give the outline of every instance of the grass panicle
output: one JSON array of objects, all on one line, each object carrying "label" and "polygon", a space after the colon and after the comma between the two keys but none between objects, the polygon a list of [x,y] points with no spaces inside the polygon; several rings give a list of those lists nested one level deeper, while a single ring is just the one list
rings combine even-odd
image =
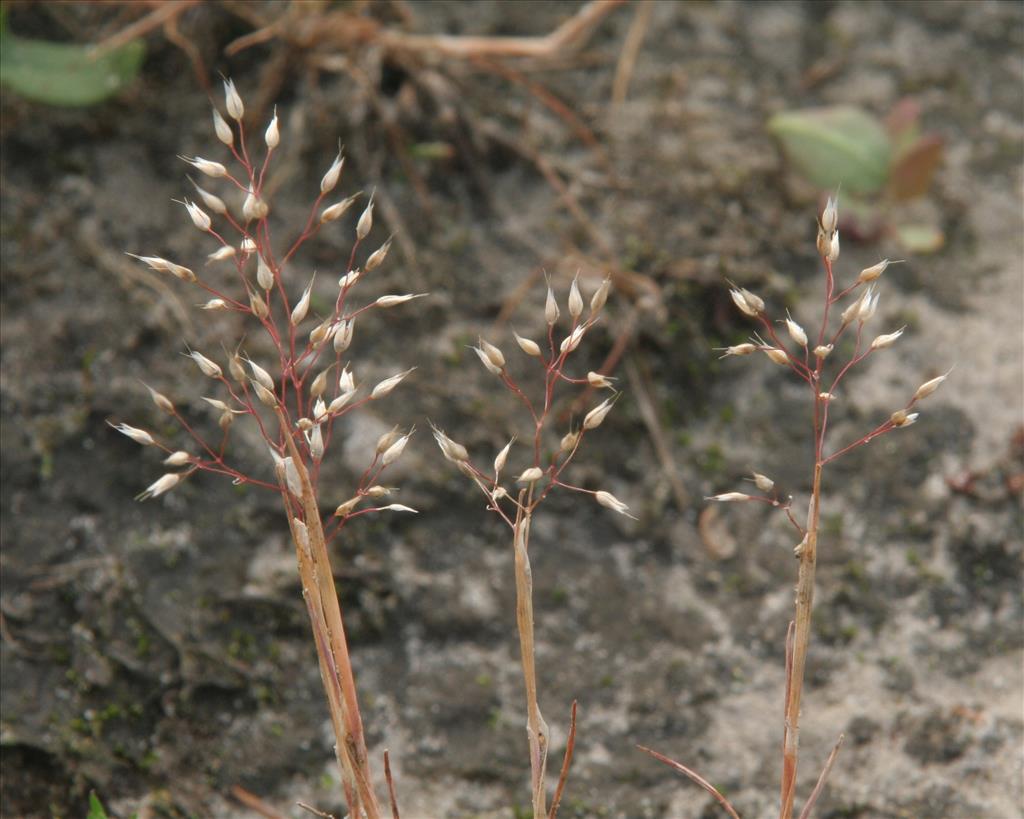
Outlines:
[{"label": "grass panicle", "polygon": [[[824,286],[817,332],[811,336],[788,314],[777,320],[770,315],[764,299],[744,288],[733,286],[729,293],[737,309],[760,327],[747,343],[721,348],[722,357],[745,356],[760,352],[776,365],[784,366],[807,385],[812,410],[811,432],[814,458],[806,520],[802,525],[792,510],[792,497],[780,497],[771,478],[755,471],[752,478],[759,494],[729,490],[706,498],[718,502],[762,503],[784,512],[797,535],[794,554],[798,562],[794,617],[786,641],[786,678],[780,795],[780,819],[792,819],[798,768],[799,724],[807,655],[809,646],[821,517],[821,494],[825,469],[831,462],[883,435],[913,423],[917,418],[916,406],[940,386],[949,373],[924,382],[904,405],[860,438],[831,449],[826,446],[831,409],[838,389],[853,369],[873,355],[892,346],[901,336],[904,328],[878,335],[869,343],[867,325],[876,313],[880,295],[876,283],[890,263],[887,259],[861,271],[852,284],[840,289],[832,269],[840,253],[837,200],[830,197],[819,219],[816,243],[823,264]],[[714,795],[732,816],[738,815],[726,798],[692,770],[647,748],[642,749],[677,769]],[[799,817],[806,819],[819,796],[843,740],[841,735]],[[842,337],[853,334],[853,352],[848,360],[840,364],[830,358]],[[778,325],[785,327],[786,341],[776,329]],[[834,315],[845,304],[836,322]]]},{"label": "grass panicle", "polygon": [[[240,313],[249,325],[245,339],[224,345],[233,350],[222,363],[191,348],[185,354],[211,384],[202,399],[218,413],[219,438],[210,439],[165,396],[146,384],[155,405],[177,422],[188,444],[161,440],[157,435],[125,423],[111,426],[138,443],[165,452],[164,464],[176,470],[160,476],[137,497],[141,500],[163,496],[200,471],[212,473],[278,493],[287,516],[335,738],[335,750],[350,815],[375,819],[382,816],[368,755],[354,675],[327,545],[355,518],[381,512],[416,512],[408,506],[386,502],[391,489],[380,483],[385,470],[399,458],[413,432],[392,431],[379,441],[374,456],[346,501],[330,503],[320,482],[321,465],[340,418],[392,393],[416,368],[406,369],[367,388],[356,382],[349,352],[358,318],[372,310],[397,307],[425,294],[392,294],[358,306],[352,305],[356,284],[386,261],[391,239],[366,252],[366,243],[373,230],[372,196],[358,218],[350,254],[327,314],[316,316],[312,298],[316,275],[296,270],[295,254],[325,226],[332,226],[359,198],[353,194],[332,204],[327,200],[339,183],[345,159],[339,154],[325,173],[303,229],[282,249],[272,241],[266,178],[281,137],[276,110],[259,148],[246,137],[242,99],[232,80],[225,83],[225,116],[213,109],[214,131],[229,155],[224,163],[200,157],[181,157],[190,167],[223,190],[223,197],[192,182],[200,201],[182,200],[191,224],[214,245],[204,274],[161,257],[130,254],[151,269],[178,279],[201,293],[203,311]],[[251,475],[235,465],[229,445],[236,418],[254,423],[269,452],[265,474]],[[385,777],[394,816],[398,814],[389,764],[385,762]],[[242,200],[237,210],[225,203],[233,198]],[[328,517],[320,513],[322,504],[335,510]]]},{"label": "grass panicle", "polygon": [[576,702],[572,705],[568,744],[551,805],[547,804],[546,773],[551,734],[540,709],[536,663],[532,568],[530,558],[530,525],[541,503],[556,489],[588,495],[605,508],[632,518],[627,505],[607,491],[590,489],[570,483],[565,475],[587,436],[603,423],[619,397],[617,392],[588,411],[578,428],[555,432],[556,390],[562,386],[586,391],[595,388],[614,389],[609,377],[593,372],[574,377],[568,373],[570,357],[598,320],[608,296],[611,280],[605,279],[592,296],[588,315],[584,317],[584,300],[575,277],[568,293],[567,311],[572,321],[564,337],[555,335],[561,313],[556,296],[549,285],[545,300],[546,343],[543,348],[537,341],[514,334],[515,340],[539,382],[536,390],[518,384],[501,349],[482,338],[473,349],[482,365],[528,413],[529,426],[522,438],[527,448],[517,477],[506,471],[515,437],[496,454],[492,469],[475,466],[466,448],[436,427],[433,434],[444,457],[451,462],[478,487],[486,499],[488,509],[499,517],[510,529],[516,592],[516,616],[527,709],[527,734],[531,776],[531,800],[533,819],[555,817],[569,772],[576,731]]}]

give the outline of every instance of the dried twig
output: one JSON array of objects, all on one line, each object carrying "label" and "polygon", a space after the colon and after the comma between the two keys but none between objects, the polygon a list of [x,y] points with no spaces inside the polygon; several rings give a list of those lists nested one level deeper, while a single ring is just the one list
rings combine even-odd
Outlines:
[{"label": "dried twig", "polygon": [[97,43],[93,49],[93,53],[98,56],[118,48],[137,38],[142,37],[180,15],[189,8],[197,4],[200,0],[168,0],[170,1],[152,3],[155,7],[153,11],[110,36]]},{"label": "dried twig", "polygon": [[485,57],[478,56],[472,58],[472,63],[524,88],[542,104],[564,121],[581,142],[591,148],[599,148],[599,142],[594,133],[567,104],[538,82],[527,77],[522,73],[499,61]]},{"label": "dried twig", "polygon": [[321,817],[321,819],[336,819],[334,815],[320,810],[301,801],[299,801],[295,804],[302,809],[316,816]]},{"label": "dried twig", "polygon": [[508,134],[495,123],[484,123],[480,128],[487,137],[529,160],[537,169],[558,195],[561,202],[586,232],[597,248],[606,256],[611,257],[614,251],[603,232],[599,230],[581,206],[567,185],[548,159],[519,140]]},{"label": "dried twig", "polygon": [[671,488],[677,509],[681,512],[688,508],[690,499],[681,479],[666,435],[651,397],[647,381],[642,373],[634,355],[628,354],[625,360],[625,370],[642,419],[650,437],[665,478]]},{"label": "dried twig", "polygon": [[580,49],[603,18],[626,0],[590,0],[574,15],[549,34],[541,37],[505,37],[426,35],[413,35],[387,30],[381,32],[379,38],[384,47],[413,52],[428,52],[442,57],[466,59],[477,57],[515,57],[541,59],[558,56]]},{"label": "dried twig", "polygon": [[251,810],[268,819],[286,819],[285,816],[268,804],[262,799],[239,785],[233,785],[230,791],[232,796]]},{"label": "dried twig", "polygon": [[641,0],[636,5],[636,9],[633,20],[627,33],[616,68],[612,88],[611,102],[614,107],[625,101],[637,58],[648,28],[654,5],[653,0]]}]

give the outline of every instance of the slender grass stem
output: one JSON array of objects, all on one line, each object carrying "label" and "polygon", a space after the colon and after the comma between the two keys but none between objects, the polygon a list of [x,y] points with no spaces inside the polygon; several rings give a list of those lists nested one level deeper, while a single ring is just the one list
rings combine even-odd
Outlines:
[{"label": "slender grass stem", "polygon": [[531,788],[534,819],[542,819],[547,816],[545,786],[545,777],[549,740],[549,731],[538,704],[535,661],[535,649],[532,592],[532,571],[528,555],[529,533],[531,519],[529,509],[523,510],[521,505],[514,529],[513,537],[516,589],[516,614],[527,703],[527,723],[531,768]]},{"label": "slender grass stem", "polygon": [[[292,534],[297,546],[300,573],[305,593],[312,597],[311,614],[323,675],[327,664],[327,677],[334,677],[324,684],[332,710],[332,724],[335,729],[336,751],[342,759],[342,772],[354,780],[359,805],[350,805],[352,816],[361,816],[360,806],[368,819],[378,819],[381,815],[374,791],[352,667],[338,598],[314,489],[300,454],[289,431],[288,422],[283,411],[278,407],[276,413],[288,450],[298,473],[302,491],[301,506],[306,532],[306,543],[301,545],[292,514]],[[327,646],[320,649],[325,633]],[[333,718],[340,711],[340,720]]]},{"label": "slender grass stem", "polygon": [[796,595],[792,658],[787,681],[783,751],[783,764],[780,819],[791,819],[794,801],[797,769],[800,707],[810,635],[815,576],[817,543],[820,517],[820,492],[823,466],[820,461],[815,465],[814,480],[808,514],[807,534],[800,548],[798,577]]}]

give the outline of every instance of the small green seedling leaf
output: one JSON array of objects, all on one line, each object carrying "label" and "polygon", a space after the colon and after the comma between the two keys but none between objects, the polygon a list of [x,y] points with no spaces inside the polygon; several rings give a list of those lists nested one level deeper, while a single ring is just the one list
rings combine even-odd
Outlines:
[{"label": "small green seedling leaf", "polygon": [[410,146],[410,153],[415,159],[443,161],[451,159],[455,154],[454,149],[450,143],[439,141],[425,142],[416,143]]},{"label": "small green seedling leaf", "polygon": [[888,193],[895,201],[905,201],[924,195],[927,191],[934,175],[943,158],[944,143],[941,137],[931,134],[919,138],[895,159],[890,175]]},{"label": "small green seedling leaf", "polygon": [[815,186],[822,189],[834,189],[838,187],[853,194],[867,195],[877,193],[887,182],[892,151],[889,137],[881,123],[871,115],[857,108],[843,106],[778,113],[768,123],[769,130],[779,141],[788,160]]},{"label": "small green seedling leaf", "polygon": [[87,815],[87,819],[108,819],[108,816],[95,792],[96,791],[91,791],[89,797],[89,811]]},{"label": "small green seedling leaf", "polygon": [[99,102],[116,93],[136,77],[146,52],[142,40],[136,40],[114,49],[97,54],[93,46],[50,42],[19,37],[7,31],[5,21],[0,18],[0,83],[31,100],[57,106],[88,106]]},{"label": "small green seedling leaf", "polygon": [[920,255],[935,253],[943,247],[945,242],[945,235],[937,226],[924,224],[916,224],[914,225],[903,225],[896,228],[896,236],[902,247],[909,253]]}]

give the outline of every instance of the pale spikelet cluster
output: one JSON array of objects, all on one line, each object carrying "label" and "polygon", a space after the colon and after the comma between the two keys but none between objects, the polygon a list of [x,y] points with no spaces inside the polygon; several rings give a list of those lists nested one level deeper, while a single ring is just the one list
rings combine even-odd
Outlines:
[{"label": "pale spikelet cluster", "polygon": [[[386,263],[393,239],[365,248],[373,230],[373,197],[368,200],[355,225],[351,262],[339,272],[338,284],[326,310],[316,307],[317,272],[300,270],[293,257],[298,249],[322,229],[333,229],[360,198],[359,192],[328,202],[341,182],[344,158],[340,151],[323,175],[306,224],[287,246],[272,248],[267,220],[272,210],[263,185],[273,155],[284,139],[276,110],[262,133],[262,146],[246,144],[244,101],[231,80],[224,81],[224,113],[213,110],[213,127],[224,157],[179,156],[204,181],[202,186],[189,176],[196,198],[179,200],[190,222],[214,247],[205,251],[208,265],[233,266],[230,276],[195,273],[193,269],[161,257],[129,254],[154,271],[171,276],[197,289],[199,309],[208,313],[233,312],[247,315],[253,323],[245,332],[251,352],[238,345],[222,360],[210,350],[186,349],[184,354],[215,389],[201,400],[216,413],[219,438],[207,441],[166,396],[145,385],[155,405],[178,422],[193,444],[186,448],[165,443],[146,430],[122,423],[111,426],[137,443],[164,451],[163,464],[182,470],[161,476],[138,497],[155,498],[173,489],[198,469],[226,475],[238,483],[249,483],[292,493],[297,502],[316,476],[339,418],[369,401],[382,399],[398,387],[416,368],[405,369],[364,390],[356,381],[351,360],[344,358],[352,345],[357,319],[371,309],[398,307],[427,294],[388,294],[356,307],[351,303],[354,284]],[[339,505],[335,515],[342,519],[369,511],[414,511],[398,504],[374,506],[372,502],[391,493],[378,482],[382,471],[399,459],[413,433],[396,433],[377,452],[352,498]],[[254,422],[272,454],[266,477],[246,475],[232,464],[228,443],[235,418]],[[362,267],[351,267],[361,257]]]},{"label": "pale spikelet cluster", "polygon": [[[729,296],[740,311],[760,324],[760,331],[753,334],[749,342],[718,349],[723,357],[744,356],[761,351],[772,363],[787,367],[811,388],[815,403],[814,414],[816,435],[826,429],[830,407],[837,397],[837,387],[849,373],[871,355],[894,346],[904,333],[905,327],[877,335],[869,342],[865,327],[876,314],[880,298],[877,282],[892,262],[886,259],[861,271],[851,285],[839,291],[832,266],[839,255],[837,201],[830,197],[819,219],[816,244],[823,261],[826,277],[826,297],[818,332],[813,337],[788,313],[777,322],[770,317],[763,299],[746,289],[732,286]],[[888,419],[860,438],[829,453],[824,450],[824,439],[816,441],[818,462],[821,466],[887,432],[913,424],[920,414],[912,409],[945,382],[948,372],[922,384],[904,406],[891,413]],[[732,491],[710,496],[708,500],[723,502],[761,501],[789,511],[789,499],[780,499],[774,489],[774,481],[755,472],[753,479],[761,495]],[[829,360],[829,371],[825,372],[825,363],[846,333],[854,334],[852,354],[845,362]],[[777,324],[785,327],[787,341],[775,330]],[[838,311],[838,322],[832,318]]]},{"label": "pale spikelet cluster", "polygon": [[571,283],[566,304],[571,323],[565,335],[559,337],[556,328],[562,313],[553,289],[548,285],[542,317],[547,328],[546,352],[539,342],[513,332],[518,349],[528,358],[528,365],[541,375],[542,401],[534,402],[514,378],[504,352],[495,344],[481,337],[472,349],[483,368],[498,379],[508,391],[527,407],[533,421],[531,439],[533,445],[526,456],[527,462],[517,473],[505,473],[514,439],[509,441],[494,458],[492,471],[475,467],[466,448],[437,427],[433,428],[434,437],[444,457],[454,464],[478,486],[488,499],[489,507],[511,525],[518,513],[530,512],[556,487],[591,495],[600,505],[632,518],[626,504],[605,491],[587,489],[565,482],[563,473],[575,456],[585,435],[599,427],[610,413],[618,397],[617,393],[601,401],[586,412],[578,426],[560,434],[560,445],[547,457],[543,440],[553,419],[553,404],[557,385],[567,385],[587,389],[614,389],[614,379],[592,370],[580,376],[569,375],[568,368],[571,357],[598,319],[608,297],[612,281],[605,278],[591,296],[589,311],[585,317],[586,306],[577,275]]},{"label": "pale spikelet cluster", "polygon": [[[531,521],[539,505],[556,488],[589,495],[602,507],[633,519],[627,504],[606,490],[585,488],[567,481],[567,471],[585,439],[606,421],[619,395],[595,402],[591,397],[593,390],[614,389],[614,379],[596,370],[576,375],[574,354],[596,323],[608,299],[612,281],[606,277],[591,296],[589,314],[577,274],[572,280],[565,304],[569,328],[558,328],[563,311],[549,281],[542,314],[547,338],[537,340],[512,332],[522,356],[509,356],[491,340],[480,337],[472,348],[483,369],[509,391],[514,401],[526,407],[531,423],[526,442],[513,451],[515,436],[494,455],[493,469],[476,467],[466,447],[435,426],[432,431],[443,456],[475,484],[487,500],[487,508],[499,516],[511,530],[516,600],[516,626],[519,638],[525,694],[533,816],[553,816],[557,811],[557,798],[549,813],[546,803],[546,772],[550,732],[539,705],[537,678],[530,550]],[[560,387],[576,387],[578,403],[592,406],[577,423],[563,421]],[[538,387],[531,382],[521,386],[512,372],[525,367],[537,375]],[[571,752],[567,750],[556,792],[561,793],[568,774]],[[571,750],[575,728],[575,703],[568,737]]]}]

